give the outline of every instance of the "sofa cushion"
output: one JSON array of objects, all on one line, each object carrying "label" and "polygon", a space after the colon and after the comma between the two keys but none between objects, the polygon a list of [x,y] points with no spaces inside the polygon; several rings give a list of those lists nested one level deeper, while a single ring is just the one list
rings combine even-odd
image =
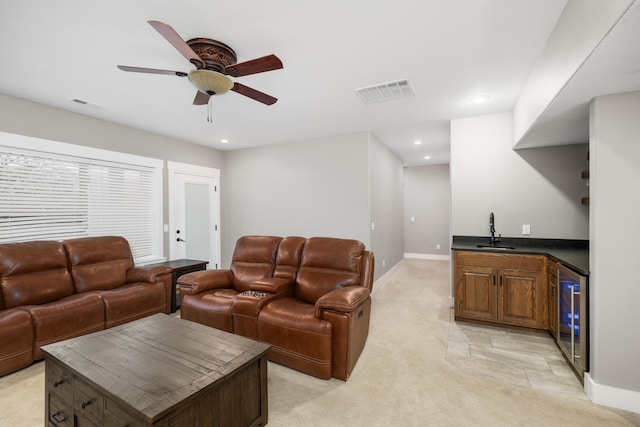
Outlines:
[{"label": "sofa cushion", "polygon": [[307,240],[303,249],[301,263],[296,282],[295,293],[296,297],[308,303],[314,304],[321,296],[335,289],[347,286],[360,285],[361,261],[365,247],[361,242],[354,240],[319,237],[314,237]]},{"label": "sofa cushion", "polygon": [[0,344],[0,376],[14,371],[31,364],[33,360],[33,330],[31,317],[27,312],[16,309],[0,310]]},{"label": "sofa cushion", "polygon": [[60,242],[46,241],[35,241],[37,242],[10,243],[0,245],[0,283],[3,308],[10,308],[25,305],[48,303],[73,294],[74,290],[72,280],[67,267],[67,260],[63,246]]},{"label": "sofa cushion", "polygon": [[275,266],[276,256],[279,244],[282,238],[273,236],[244,236],[237,241],[232,260],[230,270],[233,275],[233,288],[240,292],[242,292],[250,289],[250,284],[255,280],[273,276]]},{"label": "sofa cushion", "polygon": [[44,355],[40,347],[52,343],[98,331],[104,329],[105,321],[104,307],[102,299],[97,293],[92,293],[75,294],[51,303],[25,306],[18,308],[29,313],[33,319],[34,342],[34,360],[42,359]]},{"label": "sofa cushion", "polygon": [[95,290],[103,290],[112,289],[125,284],[127,271],[134,266],[130,248],[126,239],[118,236],[101,236],[66,240],[63,244],[66,251],[73,280],[76,290],[79,293]]}]

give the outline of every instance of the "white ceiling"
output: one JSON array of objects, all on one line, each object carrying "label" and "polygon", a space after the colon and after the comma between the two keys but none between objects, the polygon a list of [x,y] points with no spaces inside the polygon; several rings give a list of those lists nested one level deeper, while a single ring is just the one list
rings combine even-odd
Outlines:
[{"label": "white ceiling", "polygon": [[521,148],[582,143],[589,142],[589,104],[594,97],[640,90],[640,1],[636,0],[629,4],[628,8],[570,79],[528,132],[518,142],[517,147]]},{"label": "white ceiling", "polygon": [[[328,0],[313,3],[296,0],[243,1],[219,0],[160,1],[156,0],[2,0],[0,7],[0,93],[159,133],[223,150],[371,131],[409,166],[449,162],[449,121],[455,118],[510,111],[557,20],[567,0]],[[206,123],[207,106],[192,106],[195,90],[187,79],[163,75],[126,73],[117,69],[116,64],[190,72],[194,67],[145,21],[158,20],[169,24],[186,40],[196,37],[213,38],[232,46],[241,62],[274,53],[282,60],[285,69],[232,79],[279,98],[275,105],[269,107],[233,92],[215,97],[213,107],[214,124]],[[417,94],[374,104],[364,104],[353,91],[362,87],[408,78]],[[490,95],[485,104],[473,104],[470,99],[479,94]],[[70,101],[73,97],[90,102],[84,106]]]}]

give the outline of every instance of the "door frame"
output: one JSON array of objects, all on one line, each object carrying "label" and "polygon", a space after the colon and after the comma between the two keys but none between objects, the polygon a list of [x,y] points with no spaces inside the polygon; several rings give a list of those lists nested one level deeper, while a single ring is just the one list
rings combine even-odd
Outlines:
[{"label": "door frame", "polygon": [[177,176],[190,176],[194,177],[214,179],[216,187],[212,198],[210,198],[210,211],[213,216],[212,222],[214,225],[211,253],[213,259],[207,260],[209,262],[208,269],[215,269],[220,265],[221,253],[220,222],[220,170],[218,169],[182,163],[170,161],[167,161],[168,196],[169,226],[169,253],[170,259],[175,259],[176,253],[176,243],[172,237],[172,231],[176,229],[176,221],[174,209],[177,195],[175,189]]}]

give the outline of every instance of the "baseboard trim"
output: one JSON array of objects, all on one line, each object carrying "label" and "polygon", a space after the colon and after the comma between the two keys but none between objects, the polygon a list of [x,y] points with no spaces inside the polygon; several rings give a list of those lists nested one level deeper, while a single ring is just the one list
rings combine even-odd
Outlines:
[{"label": "baseboard trim", "polygon": [[417,253],[404,253],[404,258],[422,259],[435,260],[444,260],[449,261],[452,257],[449,255],[425,254]]},{"label": "baseboard trim", "polygon": [[588,373],[584,373],[584,385],[585,391],[590,400],[595,403],[601,405],[624,410],[633,412],[640,413],[640,392],[636,391],[622,389],[600,384],[594,381]]},{"label": "baseboard trim", "polygon": [[371,293],[372,295],[376,293],[376,291],[383,287],[384,287],[388,277],[390,277],[400,266],[404,260],[405,259],[401,260],[376,280],[374,282],[372,286],[372,291]]}]

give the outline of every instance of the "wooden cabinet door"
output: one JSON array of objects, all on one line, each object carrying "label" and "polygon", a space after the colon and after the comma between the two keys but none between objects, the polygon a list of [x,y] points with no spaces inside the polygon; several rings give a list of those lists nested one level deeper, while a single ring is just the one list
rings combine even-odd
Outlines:
[{"label": "wooden cabinet door", "polygon": [[544,327],[543,309],[543,296],[542,287],[543,283],[541,271],[527,271],[512,269],[503,269],[499,271],[498,284],[498,309],[497,320],[504,323],[521,326],[536,328],[540,328]]},{"label": "wooden cabinet door", "polygon": [[478,267],[463,267],[457,268],[455,277],[457,281],[455,288],[455,317],[489,321],[495,320],[496,314],[496,276],[494,268]]}]

